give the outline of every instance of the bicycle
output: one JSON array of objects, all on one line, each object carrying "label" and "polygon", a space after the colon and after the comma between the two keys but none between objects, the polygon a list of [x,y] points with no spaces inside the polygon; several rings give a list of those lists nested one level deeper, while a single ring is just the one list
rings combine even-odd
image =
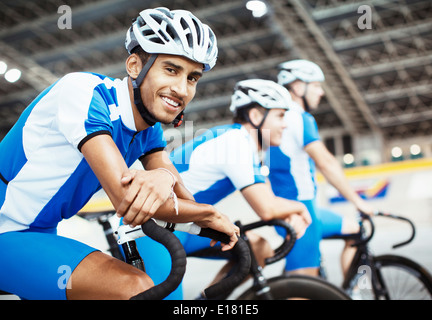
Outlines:
[{"label": "bicycle", "polygon": [[[232,255],[236,251],[221,252],[218,247],[210,248],[191,253],[186,257],[205,257],[216,256],[224,258],[237,260],[245,255],[249,257],[250,262],[245,274],[245,263],[236,263],[230,276],[204,290],[202,298],[209,300],[215,299],[219,300],[227,299],[230,295],[241,283],[247,274],[253,277],[253,285],[237,297],[238,300],[273,300],[297,298],[316,300],[350,300],[349,296],[336,286],[320,278],[298,275],[282,275],[268,279],[264,276],[255,256],[251,249],[249,240],[246,235],[246,231],[266,226],[273,226],[277,225],[283,227],[289,235],[278,248],[274,250],[274,256],[266,259],[266,265],[277,262],[289,253],[296,239],[295,232],[290,225],[281,220],[260,221],[243,225],[239,221],[235,222],[240,228],[241,235],[239,239],[239,243],[245,243],[247,247],[247,253],[239,253]],[[109,216],[113,215],[115,211],[105,211],[103,212],[95,212],[87,214],[79,213],[80,216],[88,220],[97,220],[105,231],[105,235],[109,244],[111,254],[118,255],[117,241],[108,221]],[[157,221],[158,225],[167,229],[172,232],[176,230],[197,234],[189,224],[176,224]],[[228,241],[224,235],[212,235],[208,237],[224,242]],[[134,227],[139,231],[140,227]],[[119,258],[124,259],[120,254]]]},{"label": "bicycle", "polygon": [[[166,226],[168,224],[154,219],[149,220],[141,226],[133,228],[127,225],[121,225],[116,232],[112,232],[111,224],[108,219],[115,213],[111,211],[106,212],[100,212],[80,213],[80,216],[88,220],[92,220],[97,219],[104,229],[106,237],[110,246],[111,254],[116,258],[120,259],[133,266],[145,272],[145,267],[137,249],[135,240],[143,236],[147,236],[163,245],[167,250],[171,258],[171,270],[167,278],[163,282],[144,291],[131,298],[131,300],[161,300],[167,296],[179,286],[183,278],[186,268],[186,254],[180,241],[171,231],[170,227],[164,228],[158,225]],[[249,249],[243,240],[240,238],[231,251],[237,259],[239,267],[236,272],[222,281],[211,286],[205,290],[206,295],[211,298],[218,294],[222,290],[230,290],[240,284],[247,275],[250,265]],[[182,224],[182,230],[204,237],[224,242],[229,243],[229,236],[209,228],[202,228],[195,224],[192,223],[188,224]],[[0,295],[11,295],[10,293],[0,290]],[[117,233],[118,241],[113,235]],[[122,247],[122,251],[118,248]]]},{"label": "bicycle", "polygon": [[[375,231],[375,225],[371,216],[360,212],[360,233],[354,234],[333,236],[325,239],[333,239],[354,240],[353,244],[357,249],[342,284],[342,289],[346,291],[348,295],[355,299],[359,298],[367,300],[397,300],[412,299],[417,300],[424,299],[428,300],[432,299],[432,276],[425,268],[412,260],[398,255],[390,254],[375,256],[371,251],[368,244],[374,235]],[[377,212],[375,216],[390,218],[406,222],[410,225],[412,232],[409,239],[400,243],[393,245],[394,249],[408,244],[415,238],[415,227],[412,221],[407,218],[387,213]],[[326,278],[324,269],[321,265],[320,274],[323,278]],[[365,224],[367,220],[370,230],[368,236]]]}]

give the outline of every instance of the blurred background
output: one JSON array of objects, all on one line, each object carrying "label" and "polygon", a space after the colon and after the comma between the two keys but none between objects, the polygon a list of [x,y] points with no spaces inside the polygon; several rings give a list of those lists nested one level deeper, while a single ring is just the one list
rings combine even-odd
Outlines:
[{"label": "blurred background", "polygon": [[229,122],[231,117],[228,107],[234,84],[239,80],[255,77],[275,80],[279,63],[296,58],[304,58],[319,63],[326,76],[326,96],[318,111],[314,112],[323,139],[328,147],[346,167],[432,156],[432,76],[432,2],[428,0],[383,0],[365,1],[343,0],[278,0],[256,1],[234,0],[229,1],[205,0],[2,0],[0,4],[0,140],[4,137],[25,107],[44,89],[66,73],[77,71],[90,71],[121,78],[126,76],[124,64],[127,55],[124,45],[125,32],[138,12],[145,8],[163,6],[173,9],[187,9],[213,28],[218,38],[219,56],[217,66],[200,81],[197,95],[186,111],[186,120],[193,121],[193,129],[187,132],[185,139],[189,139],[195,130]]}]

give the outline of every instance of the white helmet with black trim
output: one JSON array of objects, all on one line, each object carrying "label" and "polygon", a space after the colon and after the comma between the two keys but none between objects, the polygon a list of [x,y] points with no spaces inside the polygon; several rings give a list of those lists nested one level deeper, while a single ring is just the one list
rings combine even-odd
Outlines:
[{"label": "white helmet with black trim", "polygon": [[185,10],[170,10],[163,7],[153,9],[146,9],[140,12],[139,16],[128,30],[126,35],[125,46],[130,54],[137,45],[141,46],[144,51],[151,54],[166,54],[183,56],[193,61],[201,63],[204,65],[203,71],[207,71],[215,66],[218,52],[216,36],[209,26],[203,23],[190,12]]},{"label": "white helmet with black trim", "polygon": [[234,92],[231,98],[230,110],[234,113],[241,108],[250,106],[255,103],[266,109],[283,109],[288,110],[292,102],[291,96],[288,90],[282,86],[270,80],[254,79],[247,80],[244,80],[237,83],[234,88]]},{"label": "white helmet with black trim", "polygon": [[315,63],[307,60],[299,59],[297,60],[293,60],[279,64],[280,71],[278,75],[278,83],[281,85],[286,85],[296,80],[300,80],[307,83],[314,82],[323,82],[325,79],[324,74],[320,67]]}]

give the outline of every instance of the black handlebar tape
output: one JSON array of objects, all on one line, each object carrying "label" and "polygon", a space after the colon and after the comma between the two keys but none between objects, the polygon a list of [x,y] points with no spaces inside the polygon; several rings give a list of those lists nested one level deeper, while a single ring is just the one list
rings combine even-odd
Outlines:
[{"label": "black handlebar tape", "polygon": [[170,273],[165,281],[131,298],[131,300],[160,300],[164,298],[176,289],[180,284],[184,276],[186,269],[186,254],[182,245],[178,238],[170,231],[159,226],[151,219],[142,225],[143,232],[152,239],[160,243],[166,247],[171,257],[172,265]]},{"label": "black handlebar tape", "polygon": [[265,226],[279,226],[284,228],[289,236],[289,238],[285,237],[284,241],[278,248],[274,250],[275,254],[271,257],[265,259],[265,265],[271,264],[280,260],[286,256],[291,250],[294,245],[297,238],[296,232],[290,224],[283,220],[277,219],[273,219],[271,220],[262,220],[245,225],[240,225],[241,231],[243,234],[247,231]]},{"label": "black handlebar tape", "polygon": [[286,230],[287,234],[283,242],[278,248],[274,250],[275,254],[271,257],[265,259],[265,264],[268,265],[276,262],[284,258],[292,249],[295,243],[297,238],[296,233],[292,226],[288,223],[283,220],[272,220],[272,225],[274,225],[282,227]]},{"label": "black handlebar tape", "polygon": [[198,235],[202,237],[205,237],[222,242],[222,243],[229,244],[231,240],[230,241],[230,237],[226,234],[215,230],[210,228],[202,228],[199,234]]},{"label": "black handlebar tape", "polygon": [[[247,243],[243,239],[239,238],[236,244],[233,248],[232,251],[234,255],[238,261],[236,271],[228,277],[223,279],[217,283],[209,287],[204,290],[204,294],[207,299],[214,299],[226,292],[230,292],[240,284],[246,277],[249,274],[251,262],[249,245],[248,247]],[[224,243],[230,243],[230,237],[225,234],[212,229],[204,228],[200,232],[199,236],[207,237]]]}]

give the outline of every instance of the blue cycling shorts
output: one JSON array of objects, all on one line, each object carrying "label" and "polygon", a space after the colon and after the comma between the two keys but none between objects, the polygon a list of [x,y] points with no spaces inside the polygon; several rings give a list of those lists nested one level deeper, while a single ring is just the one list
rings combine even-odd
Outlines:
[{"label": "blue cycling shorts", "polygon": [[[286,261],[285,270],[288,271],[305,268],[315,268],[320,266],[320,248],[319,246],[321,239],[329,236],[341,234],[342,222],[342,216],[329,210],[318,208],[316,206],[315,200],[305,200],[301,203],[305,204],[312,218],[312,222],[306,230],[303,236],[295,242],[294,247],[286,257]],[[279,227],[276,227],[276,231],[282,236],[286,236],[285,230]]]},{"label": "blue cycling shorts", "polygon": [[[71,274],[79,263],[89,254],[98,250],[83,243],[51,233],[47,233],[26,231],[18,231],[16,232],[9,232],[0,234],[0,289],[19,296],[23,299],[34,300],[65,300],[68,281]],[[73,282],[69,284],[73,286]]]}]

